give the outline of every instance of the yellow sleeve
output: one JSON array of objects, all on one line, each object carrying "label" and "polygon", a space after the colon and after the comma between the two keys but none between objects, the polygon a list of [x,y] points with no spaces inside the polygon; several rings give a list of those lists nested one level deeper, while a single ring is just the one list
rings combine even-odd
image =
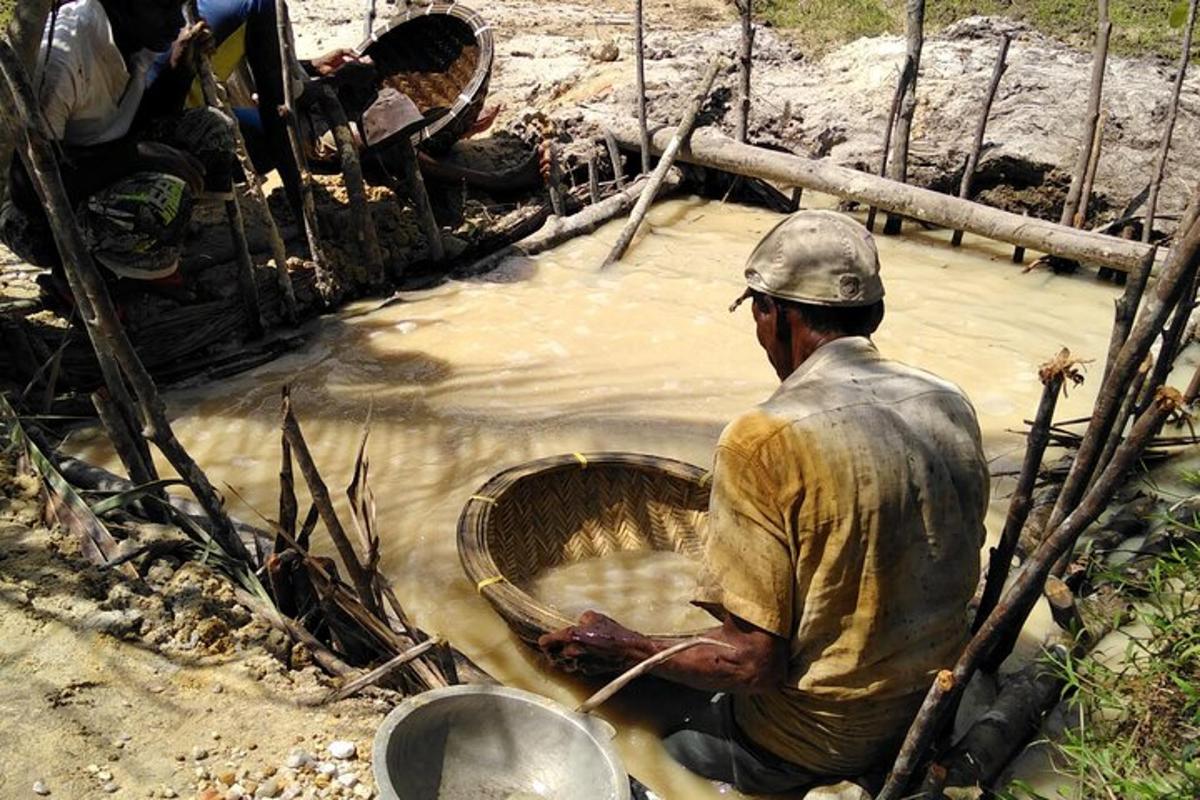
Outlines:
[{"label": "yellow sleeve", "polygon": [[796,582],[796,565],[787,521],[790,499],[783,496],[783,486],[758,456],[760,443],[780,428],[763,414],[757,413],[738,419],[725,430],[715,456],[702,581],[697,603],[721,606],[730,613],[762,629],[787,639],[793,635],[793,604]]}]

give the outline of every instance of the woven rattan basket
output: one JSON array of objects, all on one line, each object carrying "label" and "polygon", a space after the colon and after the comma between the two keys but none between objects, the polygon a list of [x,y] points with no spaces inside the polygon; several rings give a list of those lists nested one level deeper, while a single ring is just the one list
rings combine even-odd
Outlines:
[{"label": "woven rattan basket", "polygon": [[428,5],[410,5],[359,47],[357,51],[371,57],[377,68],[382,86],[391,86],[408,95],[426,117],[427,124],[413,135],[413,144],[432,152],[444,151],[465,134],[478,118],[487,95],[494,55],[494,41],[489,26],[477,13],[457,3],[434,2]]},{"label": "woven rattan basket", "polygon": [[[466,503],[458,524],[459,557],[472,583],[523,640],[535,644],[539,636],[576,622],[528,594],[524,589],[544,569],[627,550],[670,550],[698,558],[701,545],[700,529],[707,512],[709,489],[706,471],[698,467],[662,457],[623,453],[572,454],[537,460],[508,470],[492,478]],[[646,633],[669,638],[686,638],[694,633]]]}]

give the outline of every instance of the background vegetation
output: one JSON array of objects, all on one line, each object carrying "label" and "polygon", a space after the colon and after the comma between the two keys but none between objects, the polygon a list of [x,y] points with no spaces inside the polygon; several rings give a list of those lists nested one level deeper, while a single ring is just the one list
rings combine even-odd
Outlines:
[{"label": "background vegetation", "polygon": [[[762,18],[779,28],[785,29],[815,54],[859,37],[903,31],[905,0],[758,0]],[[1081,46],[1090,46],[1096,28],[1097,0],[927,0],[927,23],[935,30],[964,17],[977,14],[1000,15],[1024,21],[1043,32]],[[1181,32],[1168,23],[1179,0],[1110,0],[1110,14],[1114,27],[1112,45],[1114,52],[1133,55],[1156,55],[1177,59]],[[1192,57],[1200,54],[1199,42]]]}]

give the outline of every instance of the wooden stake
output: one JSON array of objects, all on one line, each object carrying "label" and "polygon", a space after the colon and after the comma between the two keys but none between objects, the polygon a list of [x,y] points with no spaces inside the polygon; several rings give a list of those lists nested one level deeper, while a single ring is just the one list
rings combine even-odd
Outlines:
[{"label": "wooden stake", "polygon": [[347,683],[342,687],[334,692],[324,701],[325,703],[336,702],[351,696],[366,687],[374,685],[385,678],[398,669],[444,643],[440,639],[434,638],[416,645],[391,659],[379,667]]},{"label": "wooden stake", "polygon": [[723,60],[719,55],[711,61],[698,86],[691,102],[674,134],[667,144],[650,180],[642,192],[632,212],[629,220],[603,264],[602,268],[610,267],[621,259],[627,250],[684,143],[690,139],[701,108],[708,95]]},{"label": "wooden stake", "polygon": [[977,631],[994,609],[1002,594],[1019,541],[1021,532],[1032,506],[1033,491],[1049,440],[1049,430],[1060,393],[1067,378],[1074,375],[1075,368],[1069,351],[1064,348],[1057,357],[1040,368],[1039,376],[1044,387],[1035,418],[1027,437],[1026,449],[1019,477],[1011,499],[999,542],[991,552],[985,585],[973,624],[973,630]]},{"label": "wooden stake", "polygon": [[[22,0],[4,4],[9,16],[6,25],[0,34],[6,35],[20,63],[30,75],[35,74],[35,64],[44,35],[53,0]],[[0,205],[7,200],[10,182],[10,167],[19,136],[10,133],[6,125],[0,124]]]},{"label": "wooden stake", "polygon": [[[910,57],[906,55],[901,70],[893,96],[886,125],[880,159],[879,177],[887,177],[888,167],[892,140],[897,118],[910,81],[915,73],[914,65]],[[868,231],[873,232],[878,209],[873,204],[869,210],[866,225]]]},{"label": "wooden stake", "polygon": [[651,152],[649,144],[650,139],[647,114],[647,102],[645,82],[644,55],[644,25],[643,0],[635,0],[635,60],[636,72],[637,116],[640,133],[642,168],[642,174],[650,174],[650,163]]},{"label": "wooden stake", "polygon": [[369,39],[374,32],[374,28],[377,14],[377,0],[366,0],[366,8],[364,22],[364,38]]},{"label": "wooden stake", "polygon": [[[687,150],[677,155],[680,161],[824,193],[898,213],[953,230],[962,229],[970,233],[1091,264],[1126,271],[1135,268],[1145,256],[1149,246],[1117,237],[1076,229],[963,200],[923,188],[901,184],[863,172],[837,166],[828,160],[812,159],[735,142],[710,129],[700,129],[691,136]],[[611,127],[622,147],[638,147],[636,124],[613,122]],[[669,127],[656,131],[651,142],[657,153],[668,145],[676,130]]]},{"label": "wooden stake", "polygon": [[623,162],[620,152],[619,146],[611,130],[604,129],[604,137],[606,146],[613,170],[614,178],[617,188],[623,190],[626,185]]},{"label": "wooden stake", "polygon": [[753,0],[736,0],[741,19],[741,31],[738,62],[739,74],[738,106],[735,121],[735,137],[737,141],[744,143],[748,140],[749,121],[751,105],[751,76],[755,31],[753,23]]},{"label": "wooden stake", "polygon": [[122,381],[122,373],[128,378],[138,405],[142,435],[154,442],[193,492],[210,518],[213,539],[232,557],[249,564],[254,562],[237,534],[219,496],[203,472],[175,437],[156,387],[124,331],[106,286],[92,258],[78,226],[49,139],[42,127],[42,120],[29,79],[7,43],[0,38],[0,69],[8,96],[3,105],[16,110],[17,118],[25,122],[22,154],[47,213],[72,294],[96,353],[110,393],[118,402],[129,395]]},{"label": "wooden stake", "polygon": [[[408,135],[399,136],[394,146],[399,154],[403,170],[404,183],[418,221],[427,242],[429,259],[434,263],[441,263],[445,258],[445,251],[440,228],[436,220],[420,168],[416,149]],[[402,193],[397,186],[393,190]]]},{"label": "wooden stake", "polygon": [[[925,0],[907,0],[906,30],[907,46],[907,59],[912,65],[911,75],[896,120],[893,148],[888,176],[899,183],[907,182],[907,163],[912,123],[916,108],[916,92],[923,42],[923,32],[925,8]],[[895,235],[901,232],[902,216],[890,212],[885,223],[884,234]]]},{"label": "wooden stake", "polygon": [[1142,236],[1142,242],[1149,242],[1152,235],[1159,195],[1177,116],[1181,91],[1191,57],[1191,48],[1197,14],[1198,0],[1190,0],[1181,54],[1178,64],[1165,126],[1158,154],[1155,161]]},{"label": "wooden stake", "polygon": [[587,162],[589,197],[592,204],[598,203],[601,199],[596,157],[593,153],[588,156]]},{"label": "wooden stake", "polygon": [[1073,226],[1077,228],[1084,228],[1086,221],[1087,215],[1102,148],[1104,129],[1108,115],[1102,112],[1095,130],[1084,180],[1081,191],[1080,204],[1073,221]]},{"label": "wooden stake", "polygon": [[1072,636],[1079,635],[1085,632],[1085,627],[1073,593],[1066,583],[1054,576],[1050,576],[1046,581],[1043,592],[1050,607],[1052,617],[1057,626]]},{"label": "wooden stake", "polygon": [[341,294],[337,279],[331,272],[321,244],[321,237],[312,185],[313,180],[301,142],[299,123],[296,112],[293,82],[293,65],[295,60],[292,50],[291,29],[286,0],[275,0],[279,54],[281,65],[283,105],[278,111],[285,121],[291,153],[298,168],[302,203],[301,214],[310,255],[316,267],[317,287],[324,302],[331,303]]},{"label": "wooden stake", "polygon": [[145,485],[157,480],[158,476],[145,441],[136,427],[131,428],[127,419],[118,404],[113,402],[106,388],[99,388],[90,395],[100,420],[118,456],[125,467],[128,475],[135,485]]},{"label": "wooden stake", "polygon": [[566,212],[558,144],[551,140],[546,142],[546,148],[547,167],[546,180],[552,207],[556,216],[564,216]]},{"label": "wooden stake", "polygon": [[1156,259],[1157,248],[1151,248],[1136,269],[1132,270],[1128,275],[1122,296],[1115,301],[1114,321],[1102,379],[1102,383],[1107,380],[1122,346],[1127,340],[1139,307],[1152,269]]},{"label": "wooden stake", "polygon": [[1088,166],[1092,153],[1092,146],[1099,119],[1109,42],[1112,29],[1108,11],[1108,0],[1098,0],[1098,29],[1094,51],[1088,107],[1084,117],[1079,152],[1072,176],[1072,182],[1065,201],[1060,223],[1077,227],[1074,223],[1079,209]]},{"label": "wooden stake", "polygon": [[350,216],[362,255],[366,263],[369,287],[379,291],[387,284],[381,247],[367,194],[362,165],[357,146],[344,110],[336,95],[330,87],[325,85],[314,85],[309,89],[315,93],[323,115],[329,123],[338,149],[345,186],[348,195]]},{"label": "wooden stake", "polygon": [[[906,740],[897,757],[884,787],[876,796],[876,800],[899,800],[924,754],[928,742]],[[942,703],[951,696],[957,685],[956,676],[948,670],[941,670],[936,677],[916,718],[913,723],[913,728],[924,730],[932,730],[935,721],[933,718]]]},{"label": "wooden stake", "polygon": [[802,187],[793,187],[790,199],[790,211],[794,213],[800,209],[801,204],[804,191]]},{"label": "wooden stake", "polygon": [[[1003,32],[999,51],[976,129],[972,147],[960,184],[958,196],[963,199],[969,199],[973,181],[976,172],[986,133],[987,123],[996,94],[1002,78],[1007,68],[1006,59],[1010,44],[1010,36]],[[952,245],[956,247],[961,246],[963,231],[955,230],[952,236]]]}]

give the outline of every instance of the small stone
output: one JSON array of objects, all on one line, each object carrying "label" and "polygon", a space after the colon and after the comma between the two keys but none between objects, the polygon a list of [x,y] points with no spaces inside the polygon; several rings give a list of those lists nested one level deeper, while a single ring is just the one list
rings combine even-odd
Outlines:
[{"label": "small stone", "polygon": [[331,781],[329,774],[325,773],[321,773],[316,775],[313,782],[317,787],[322,788],[328,787]]},{"label": "small stone", "polygon": [[336,774],[338,770],[337,766],[331,762],[322,762],[316,765],[316,770],[319,774],[327,776],[332,776]]},{"label": "small stone", "polygon": [[285,767],[292,769],[298,769],[312,762],[312,757],[303,751],[294,751],[285,759]]},{"label": "small stone", "polygon": [[354,787],[353,792],[354,796],[363,800],[369,800],[373,797],[374,793],[368,784],[364,783],[360,783]]},{"label": "small stone", "polygon": [[176,753],[174,757],[176,761],[181,762],[186,761],[186,753]]},{"label": "small stone", "polygon": [[110,781],[102,785],[101,790],[106,793],[111,794],[116,793],[119,788],[116,784]]},{"label": "small stone", "polygon": [[211,733],[211,738],[216,741],[219,741],[222,737],[221,733],[215,731]]},{"label": "small stone", "polygon": [[360,782],[356,773],[345,773],[338,776],[336,779],[338,783],[347,788],[352,788]]},{"label": "small stone", "polygon": [[112,781],[113,777],[112,773],[106,770],[102,770],[96,773],[96,777],[99,781],[104,782],[108,782]]},{"label": "small stone", "polygon": [[255,793],[255,798],[276,798],[280,795],[282,788],[276,779],[271,778],[260,784]]},{"label": "small stone", "polygon": [[224,690],[222,684],[214,684],[211,689],[212,693],[217,694],[221,694]]},{"label": "small stone", "polygon": [[202,780],[208,777],[208,771],[203,767],[197,767],[194,771],[195,776],[199,779]]},{"label": "small stone", "polygon": [[242,783],[243,793],[248,796],[253,796],[258,788],[258,783],[253,780],[247,780]]},{"label": "small stone", "polygon": [[330,754],[334,759],[344,760],[353,759],[356,755],[356,746],[353,742],[345,740],[336,740],[331,742],[328,748]]},{"label": "small stone", "polygon": [[197,761],[206,760],[209,756],[209,752],[204,748],[200,746],[195,746],[192,750],[192,758]]},{"label": "small stone", "polygon": [[169,800],[178,796],[176,792],[173,788],[169,787],[165,787],[161,790],[160,794],[162,798],[166,798]]},{"label": "small stone", "polygon": [[235,772],[232,770],[223,770],[215,775],[218,782],[226,786],[232,786],[237,780]]},{"label": "small stone", "polygon": [[33,784],[32,789],[33,793],[39,796],[48,796],[52,793],[45,782],[40,779]]},{"label": "small stone", "polygon": [[618,45],[613,40],[608,40],[591,48],[589,55],[596,61],[608,63],[616,61],[620,55],[620,51]]}]

